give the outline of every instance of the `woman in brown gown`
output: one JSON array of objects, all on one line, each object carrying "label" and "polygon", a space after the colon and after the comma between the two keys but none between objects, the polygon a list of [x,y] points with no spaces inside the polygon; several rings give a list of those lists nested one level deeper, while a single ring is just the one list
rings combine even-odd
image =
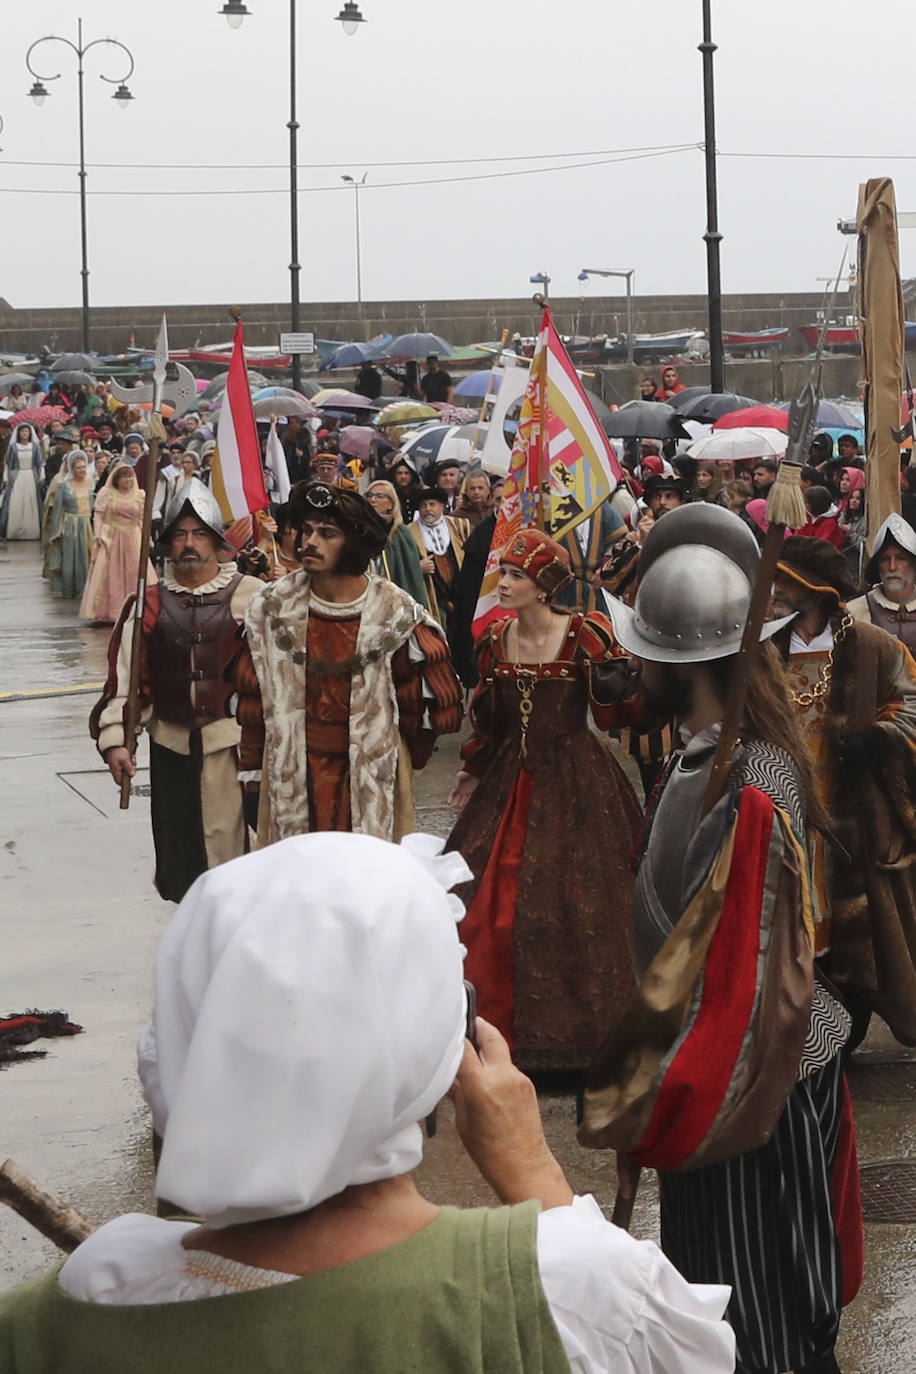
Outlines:
[{"label": "woman in brown gown", "polygon": [[465,746],[451,802],[464,808],[446,846],[462,853],[476,877],[461,894],[469,908],[460,933],[467,950],[466,975],[477,988],[479,1011],[508,1037],[517,1064],[532,1071],[578,1068],[587,1064],[600,1043],[610,1007],[624,1003],[635,990],[629,947],[629,912],[633,881],[629,859],[640,821],[639,804],[607,741],[589,729],[588,710],[601,731],[636,720],[636,706],[627,702],[630,673],[606,617],[598,613],[561,615],[550,610],[549,597],[570,578],[567,551],[536,530],[522,530],[503,553],[499,587],[501,608],[515,614],[490,623],[476,645],[480,680],[470,708],[474,734]]}]

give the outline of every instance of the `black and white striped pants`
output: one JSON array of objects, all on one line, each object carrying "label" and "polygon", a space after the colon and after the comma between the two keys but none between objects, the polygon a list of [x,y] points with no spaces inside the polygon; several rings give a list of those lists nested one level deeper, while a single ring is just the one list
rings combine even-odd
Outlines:
[{"label": "black and white striped pants", "polygon": [[737,1374],[774,1374],[801,1370],[834,1350],[841,1309],[840,1256],[834,1228],[831,1180],[841,1118],[843,1086],[841,1057],[838,1053],[827,1065],[797,1082],[769,1143],[731,1161],[690,1172],[660,1174],[662,1249],[689,1282],[729,1283],[734,1291],[726,1314],[738,1338]]}]

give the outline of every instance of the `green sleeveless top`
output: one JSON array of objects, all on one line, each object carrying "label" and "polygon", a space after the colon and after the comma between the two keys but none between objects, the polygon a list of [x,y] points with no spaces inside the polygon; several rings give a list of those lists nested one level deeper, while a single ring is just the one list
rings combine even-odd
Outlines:
[{"label": "green sleeveless top", "polygon": [[429,1227],[393,1248],[337,1268],[252,1292],[165,1304],[117,1306],[77,1301],[63,1292],[54,1272],[0,1296],[0,1374],[260,1374],[481,1374],[569,1374],[570,1368],[541,1285],[536,1254],[537,1202],[512,1207],[463,1211],[446,1207]]}]

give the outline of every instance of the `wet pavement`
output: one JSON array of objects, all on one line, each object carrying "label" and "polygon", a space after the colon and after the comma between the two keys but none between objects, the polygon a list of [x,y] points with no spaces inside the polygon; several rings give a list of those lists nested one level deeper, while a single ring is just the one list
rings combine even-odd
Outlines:
[{"label": "wet pavement", "polygon": [[[42,580],[37,545],[0,545],[0,902],[3,936],[0,1012],[64,1008],[86,1033],[69,1040],[42,1041],[48,1056],[0,1071],[0,1151],[98,1223],[126,1210],[149,1210],[153,1207],[148,1117],[134,1077],[134,1039],[151,1006],[154,947],[173,910],[153,892],[148,798],[138,795],[127,812],[118,811],[116,791],[89,740],[86,724],[96,685],[104,678],[108,631],[78,624],[74,603],[53,603]],[[913,1374],[916,1369],[916,1225],[867,1225],[865,1288],[844,1316],[838,1353],[843,1374]],[[615,1194],[613,1159],[606,1154],[582,1151],[575,1142],[573,1091],[544,1089],[540,1097],[548,1138],[577,1191],[591,1191],[609,1214]],[[422,1186],[435,1200],[468,1204],[489,1202],[490,1192],[467,1160],[456,1137],[448,1104],[444,1104],[420,1174]],[[855,1102],[861,1162],[916,1158],[916,1100]],[[60,1254],[10,1211],[0,1206],[0,1290],[40,1271]],[[445,803],[457,762],[457,743],[447,739],[416,783],[421,827],[446,834],[453,815]],[[657,1239],[658,1213],[654,1175],[644,1174],[634,1218],[634,1234]],[[867,1064],[909,1057],[879,1025],[871,1032],[860,1059]]]}]

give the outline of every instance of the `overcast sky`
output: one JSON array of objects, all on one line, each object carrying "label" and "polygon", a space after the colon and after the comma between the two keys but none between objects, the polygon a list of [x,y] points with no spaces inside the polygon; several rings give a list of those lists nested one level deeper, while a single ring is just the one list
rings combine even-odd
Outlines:
[{"label": "overcast sky", "polygon": [[[365,300],[529,295],[529,275],[546,269],[555,294],[575,295],[580,267],[636,268],[636,293],[703,291],[705,285],[703,156],[697,148],[640,158],[628,150],[699,144],[703,138],[699,0],[460,0],[359,0],[368,23],[351,39],[334,20],[341,0],[299,0],[300,164],[328,164],[301,170],[300,226],[303,301],[355,299],[354,195],[339,176],[369,172],[361,198],[363,293]],[[100,46],[87,56],[86,103],[91,291],[93,304],[272,301],[288,295],[288,1],[247,0],[251,16],[234,32],[217,12],[223,0],[80,0],[85,40],[110,35],[128,44],[136,58],[132,107],[121,113],[98,74],[122,77],[121,54]],[[837,271],[842,247],[835,220],[854,213],[858,183],[870,176],[893,175],[900,210],[916,210],[916,153],[912,152],[910,54],[899,0],[755,0],[713,0],[723,280],[725,291],[817,290],[817,277]],[[26,48],[43,33],[77,37],[73,0],[14,5],[3,9],[0,295],[20,307],[79,303],[79,225],[75,58],[59,45],[44,44],[32,57],[42,75],[63,74],[42,109],[27,98]],[[902,233],[903,275],[916,275],[916,231]],[[546,165],[606,161],[532,176],[491,175]],[[807,154],[806,158],[739,157],[735,154]],[[483,175],[489,179],[384,186]],[[217,170],[183,168],[188,163],[222,164]],[[620,288],[594,283],[589,295]]]}]

